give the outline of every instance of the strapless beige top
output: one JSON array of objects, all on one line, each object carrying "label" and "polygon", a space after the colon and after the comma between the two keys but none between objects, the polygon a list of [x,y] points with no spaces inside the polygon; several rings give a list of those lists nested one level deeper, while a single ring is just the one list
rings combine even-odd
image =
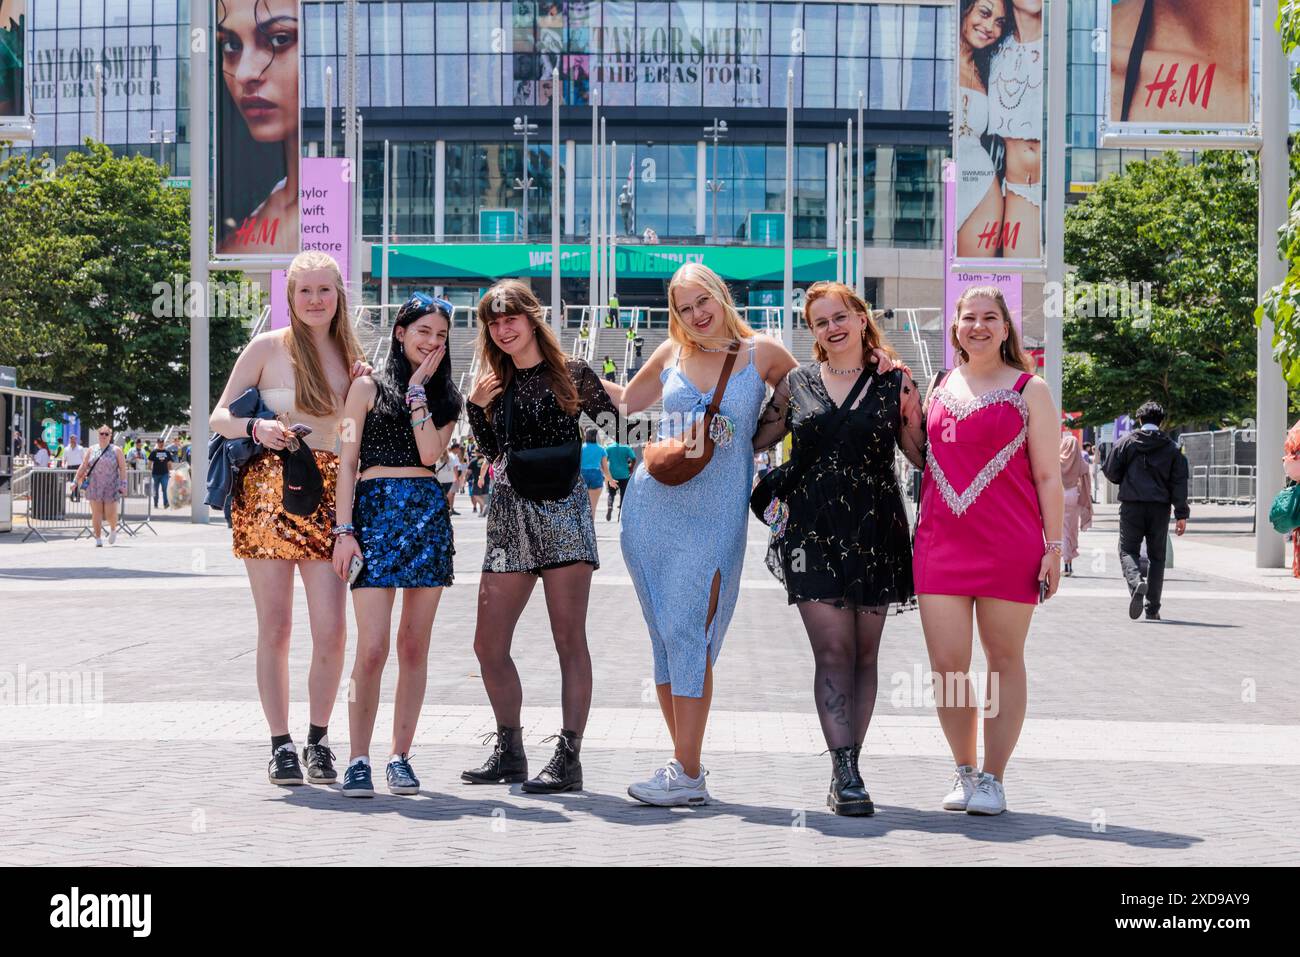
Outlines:
[{"label": "strapless beige top", "polygon": [[338,453],[338,429],[341,418],[342,406],[340,402],[340,416],[321,418],[297,410],[295,406],[295,390],[290,388],[264,388],[259,390],[263,402],[289,426],[300,423],[308,426],[313,430],[305,441],[311,449]]}]

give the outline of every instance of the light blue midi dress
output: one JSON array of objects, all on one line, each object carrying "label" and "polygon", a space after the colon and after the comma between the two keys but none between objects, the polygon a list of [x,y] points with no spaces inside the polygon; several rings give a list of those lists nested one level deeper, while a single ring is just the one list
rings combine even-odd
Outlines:
[{"label": "light blue midi dress", "polygon": [[[767,388],[754,365],[754,339],[743,345],[721,401],[719,414],[734,423],[734,437],[726,445],[717,445],[704,471],[679,486],[663,485],[648,474],[644,462],[638,466],[627,491],[623,512],[621,548],[651,635],[655,684],[670,684],[674,696],[702,697],[707,662],[716,661],[737,601],[745,552],[749,499],[754,472],[752,440]],[[716,388],[702,394],[679,368],[679,353],[662,374],[664,415],[659,436],[665,439],[704,414]],[[708,608],[715,574],[720,577],[717,609],[707,632]]]}]

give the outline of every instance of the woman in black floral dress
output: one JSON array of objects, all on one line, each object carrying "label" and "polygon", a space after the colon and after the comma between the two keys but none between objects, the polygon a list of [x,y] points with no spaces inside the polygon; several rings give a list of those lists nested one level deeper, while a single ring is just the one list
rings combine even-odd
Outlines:
[{"label": "woman in black floral dress", "polygon": [[[789,603],[798,605],[815,657],[815,700],[834,769],[827,804],[838,814],[866,815],[875,811],[857,766],[877,693],[877,652],[889,607],[914,599],[908,522],[894,472],[896,446],[918,467],[922,464],[923,425],[916,387],[904,367],[880,374],[873,353],[879,348],[892,355],[871,319],[869,306],[846,285],[821,281],[807,291],[804,316],[815,336],[814,363],[793,370],[770,404],[755,440],[755,448],[765,448],[790,431],[794,450],[789,468],[800,467],[803,477],[781,499],[789,512],[783,529],[775,525],[767,557],[768,567],[786,587]],[[825,434],[865,368],[868,379],[837,429]]]}]

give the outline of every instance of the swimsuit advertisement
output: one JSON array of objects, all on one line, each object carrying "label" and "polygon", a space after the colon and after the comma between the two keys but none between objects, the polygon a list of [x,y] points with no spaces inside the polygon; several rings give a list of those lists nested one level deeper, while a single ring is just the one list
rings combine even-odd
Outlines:
[{"label": "swimsuit advertisement", "polygon": [[1138,131],[1242,131],[1252,123],[1251,66],[1252,0],[1114,0],[1109,5],[1107,127],[1118,133]]},{"label": "swimsuit advertisement", "polygon": [[1042,194],[1045,66],[1044,0],[959,0],[957,30],[954,147],[957,194],[955,255],[958,262],[987,259],[1023,265],[1042,263],[1043,203]]},{"label": "swimsuit advertisement", "polygon": [[299,252],[300,238],[300,0],[213,0],[216,31],[215,58],[216,238],[218,258],[285,257]]}]

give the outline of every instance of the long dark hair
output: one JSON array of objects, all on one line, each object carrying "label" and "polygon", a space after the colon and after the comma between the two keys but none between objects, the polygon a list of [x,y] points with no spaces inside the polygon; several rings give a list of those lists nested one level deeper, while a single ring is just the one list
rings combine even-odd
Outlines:
[{"label": "long dark hair", "polygon": [[406,328],[419,319],[436,312],[441,314],[448,323],[446,353],[425,388],[428,401],[428,411],[436,427],[440,428],[458,418],[463,405],[463,398],[452,380],[450,347],[451,315],[449,310],[429,297],[416,294],[399,310],[395,319],[386,364],[373,377],[377,387],[375,409],[382,417],[403,418],[408,415],[405,396],[413,370],[404,350],[404,344],[396,338],[397,328]]},{"label": "long dark hair", "polygon": [[[991,61],[994,54],[1010,35],[1014,35],[1017,30],[1013,4],[1010,0],[987,0],[991,3],[1002,3],[1006,24],[1000,38],[986,49],[974,51],[973,58],[978,73],[986,89],[988,90]],[[960,39],[963,24],[972,7],[981,0],[961,0],[960,12],[957,25],[957,32]]]}]

